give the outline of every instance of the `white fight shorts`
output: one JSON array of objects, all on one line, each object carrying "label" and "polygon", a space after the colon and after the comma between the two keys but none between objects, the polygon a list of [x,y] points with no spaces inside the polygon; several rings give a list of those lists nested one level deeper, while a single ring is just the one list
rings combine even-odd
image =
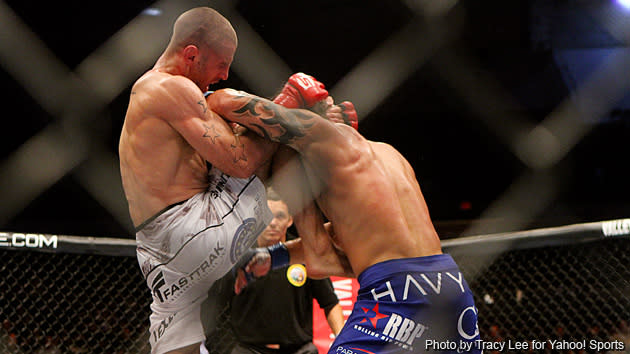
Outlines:
[{"label": "white fight shorts", "polygon": [[259,234],[273,218],[267,205],[265,188],[258,178],[241,179],[228,176],[214,168],[209,172],[210,188],[181,203],[171,206],[141,225],[136,232],[138,262],[152,294],[150,325],[150,342],[153,354],[159,354],[202,341],[204,336],[200,313],[201,304],[205,299],[212,284],[228,272],[239,259],[255,242]]}]

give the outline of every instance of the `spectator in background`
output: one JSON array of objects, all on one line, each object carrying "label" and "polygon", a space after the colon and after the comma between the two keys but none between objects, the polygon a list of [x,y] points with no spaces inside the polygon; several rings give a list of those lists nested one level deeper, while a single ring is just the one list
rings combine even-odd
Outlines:
[{"label": "spectator in background", "polygon": [[2,323],[2,330],[0,333],[0,352],[17,353],[22,353],[22,352],[18,344],[18,336],[15,330],[13,323],[8,319],[4,319]]},{"label": "spectator in background", "polygon": [[630,353],[630,329],[626,320],[621,320],[616,330],[610,337],[610,341],[619,341],[623,343],[624,350],[610,351],[609,354],[615,354]]},{"label": "spectator in background", "polygon": [[[505,341],[501,332],[499,325],[495,324],[489,327],[487,336],[486,341],[501,342],[505,342]],[[496,351],[489,351],[490,354],[497,354],[500,352],[495,350]]]},{"label": "spectator in background", "polygon": [[[315,354],[319,353],[313,342],[313,299],[317,300],[320,307],[324,309],[329,326],[336,336],[344,325],[343,314],[329,278],[318,280],[308,279],[305,268],[299,265],[293,265],[274,270],[254,282],[238,295],[232,295],[228,320],[236,340],[236,344],[230,353],[235,354],[250,353]],[[289,213],[288,207],[273,190],[269,189],[267,195],[269,207],[273,215],[273,219],[257,240],[258,247],[267,247],[294,238],[286,233],[292,224],[292,217]],[[235,276],[231,272],[220,281],[223,288],[233,294]]]}]

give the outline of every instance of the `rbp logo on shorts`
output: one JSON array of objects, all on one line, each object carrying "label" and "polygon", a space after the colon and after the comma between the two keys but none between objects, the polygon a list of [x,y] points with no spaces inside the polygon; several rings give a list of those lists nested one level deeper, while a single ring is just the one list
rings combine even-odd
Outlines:
[{"label": "rbp logo on shorts", "polygon": [[[477,310],[464,280],[461,272],[450,272],[403,273],[396,277],[370,289],[369,294],[373,300],[384,305],[385,309],[396,310],[392,306],[401,306],[407,310],[399,309],[397,313],[392,313],[383,332],[386,337],[392,339],[403,348],[408,349],[413,345],[413,341],[423,335],[431,337],[437,336],[442,337],[445,333],[449,333],[456,329],[460,338],[467,341],[479,338],[479,331],[477,325]],[[430,333],[428,327],[420,323],[414,322],[420,318],[433,319],[437,316],[442,323],[448,318],[453,324],[439,323]],[[416,313],[420,308],[410,309],[407,305],[410,301],[431,304],[423,314]],[[441,308],[446,305],[447,313],[437,314],[428,308]],[[445,330],[444,326],[451,328]]]},{"label": "rbp logo on shorts", "polygon": [[[383,334],[401,343],[404,343],[411,347],[415,339],[421,337],[428,327],[420,323],[417,323],[410,319],[399,315],[395,313],[392,313],[388,322],[383,330]],[[408,349],[412,348],[406,348],[403,344],[403,348]]]},{"label": "rbp logo on shorts", "polygon": [[[359,323],[367,323],[363,325],[358,324],[354,325],[354,329],[366,334],[380,339],[386,342],[393,343],[404,349],[413,350],[413,344],[416,339],[421,337],[428,328],[428,327],[420,323],[396,313],[392,313],[389,315],[384,314],[379,311],[379,305],[378,301],[372,309],[362,308],[365,314],[365,318]],[[388,318],[388,320],[381,332],[377,332],[379,326],[377,326],[379,320]],[[366,324],[371,322],[371,326]]]}]

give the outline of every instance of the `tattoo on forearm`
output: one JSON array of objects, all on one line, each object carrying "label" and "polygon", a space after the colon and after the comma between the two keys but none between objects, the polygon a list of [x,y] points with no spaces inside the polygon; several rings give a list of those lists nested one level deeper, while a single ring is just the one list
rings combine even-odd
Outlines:
[{"label": "tattoo on forearm", "polygon": [[214,145],[216,142],[216,138],[220,137],[221,135],[217,133],[216,128],[214,125],[210,126],[204,123],[203,126],[205,127],[205,131],[202,137],[209,138]]},{"label": "tattoo on forearm", "polygon": [[[292,111],[278,109],[278,106],[268,104],[259,98],[248,96],[240,96],[235,99],[246,101],[242,107],[232,112],[241,115],[247,115],[259,118],[263,125],[251,123],[267,138],[285,144],[290,144],[296,139],[300,138],[306,135],[306,130],[310,128],[313,124],[308,122],[315,117],[298,110]],[[271,129],[278,126],[282,127],[283,133],[278,136],[277,129]]]}]

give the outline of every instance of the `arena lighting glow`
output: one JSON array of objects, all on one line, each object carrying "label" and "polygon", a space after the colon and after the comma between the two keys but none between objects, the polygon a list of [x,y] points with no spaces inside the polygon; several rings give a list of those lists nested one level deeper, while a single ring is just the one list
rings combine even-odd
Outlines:
[{"label": "arena lighting glow", "polygon": [[159,16],[162,14],[162,10],[157,8],[153,8],[149,7],[151,8],[146,8],[146,9],[142,11],[142,14],[150,16]]},{"label": "arena lighting glow", "polygon": [[630,10],[630,0],[616,0],[618,4],[619,4],[625,8]]}]

